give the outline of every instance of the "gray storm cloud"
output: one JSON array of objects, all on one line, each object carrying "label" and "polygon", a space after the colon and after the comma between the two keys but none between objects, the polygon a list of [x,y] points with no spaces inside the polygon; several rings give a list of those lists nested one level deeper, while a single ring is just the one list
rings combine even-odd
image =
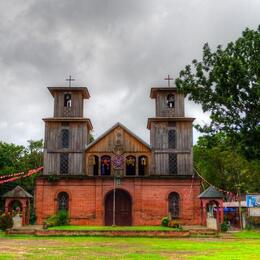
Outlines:
[{"label": "gray storm cloud", "polygon": [[[177,77],[179,71],[194,58],[200,58],[203,44],[207,41],[213,47],[236,39],[246,27],[255,28],[259,25],[260,1],[226,0],[199,1],[153,0],[135,0],[85,1],[54,0],[28,1],[10,0],[0,2],[0,68],[1,72],[0,97],[0,140],[21,144],[25,144],[26,140],[43,138],[44,127],[41,118],[52,115],[52,98],[45,87],[53,85],[66,85],[65,78],[71,74],[75,79],[74,86],[88,86],[92,98],[85,105],[85,115],[92,120],[94,127],[94,135],[98,136],[116,122],[120,121],[149,143],[149,133],[146,129],[147,118],[154,115],[154,102],[148,98],[150,86],[166,84],[162,79],[168,74]],[[186,101],[186,115],[196,117],[199,124],[209,122],[208,114],[202,113],[200,106]],[[195,140],[198,135],[195,131]]]}]

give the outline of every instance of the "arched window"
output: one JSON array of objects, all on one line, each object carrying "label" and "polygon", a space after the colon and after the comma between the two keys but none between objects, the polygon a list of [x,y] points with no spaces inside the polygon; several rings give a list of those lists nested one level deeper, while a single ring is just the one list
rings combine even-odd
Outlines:
[{"label": "arched window", "polygon": [[64,107],[71,107],[72,101],[71,94],[67,94],[69,93],[65,94],[64,95]]},{"label": "arched window", "polygon": [[138,175],[143,176],[145,175],[148,163],[148,160],[146,156],[140,156],[138,159]]},{"label": "arched window", "polygon": [[105,155],[101,157],[101,175],[111,175],[111,157],[106,155]]},{"label": "arched window", "polygon": [[127,156],[126,159],[126,175],[131,176],[137,175],[136,174],[136,159],[135,157],[130,155],[131,156]]},{"label": "arched window", "polygon": [[178,193],[174,192],[170,193],[168,200],[168,206],[169,212],[171,216],[171,218],[175,219],[180,217],[180,198]]},{"label": "arched window", "polygon": [[67,129],[62,129],[61,132],[61,147],[64,148],[69,148],[69,130]]},{"label": "arched window", "polygon": [[170,148],[175,149],[176,147],[176,130],[174,129],[170,129],[168,132],[168,148]]},{"label": "arched window", "polygon": [[175,96],[173,94],[169,94],[167,97],[167,106],[170,108],[174,108],[175,104]]},{"label": "arched window", "polygon": [[69,209],[69,195],[65,192],[60,192],[58,195],[58,211],[63,210],[68,211]]}]

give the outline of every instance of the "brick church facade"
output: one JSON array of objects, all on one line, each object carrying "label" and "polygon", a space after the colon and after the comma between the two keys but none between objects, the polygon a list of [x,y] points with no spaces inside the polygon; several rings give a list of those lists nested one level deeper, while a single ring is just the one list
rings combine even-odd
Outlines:
[{"label": "brick church facade", "polygon": [[68,210],[71,224],[82,225],[160,225],[162,217],[167,216],[177,219],[184,224],[200,224],[200,201],[198,197],[200,190],[200,180],[193,175],[192,140],[192,123],[194,118],[185,117],[184,110],[184,96],[174,88],[166,87],[162,88],[156,87],[151,89],[150,97],[155,100],[156,114],[154,118],[149,118],[147,126],[150,131],[150,144],[146,143],[132,132],[120,123],[116,124],[95,140],[90,143],[91,120],[83,117],[83,110],[84,100],[90,97],[89,93],[87,88],[71,87],[49,87],[49,91],[54,98],[54,117],[44,119],[45,127],[44,173],[36,179],[35,204],[38,224],[42,224],[44,219],[60,210]]}]

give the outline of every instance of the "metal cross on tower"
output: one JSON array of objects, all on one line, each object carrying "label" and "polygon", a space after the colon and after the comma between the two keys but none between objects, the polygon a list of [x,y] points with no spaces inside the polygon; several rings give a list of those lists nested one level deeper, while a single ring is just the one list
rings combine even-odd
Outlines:
[{"label": "metal cross on tower", "polygon": [[74,79],[73,79],[70,75],[68,79],[65,80],[68,81],[69,81],[69,87],[71,87],[71,82],[76,80]]},{"label": "metal cross on tower", "polygon": [[163,79],[168,81],[168,87],[170,87],[170,81],[174,79],[173,78],[172,79],[168,73],[168,77]]}]

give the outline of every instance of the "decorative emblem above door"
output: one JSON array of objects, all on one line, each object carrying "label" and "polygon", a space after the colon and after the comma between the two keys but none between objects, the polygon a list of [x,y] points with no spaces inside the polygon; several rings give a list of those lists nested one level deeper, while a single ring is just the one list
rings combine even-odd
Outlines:
[{"label": "decorative emblem above door", "polygon": [[113,156],[112,159],[112,164],[113,168],[119,170],[124,168],[124,164],[125,160],[124,161],[124,156],[119,154],[117,154]]}]

